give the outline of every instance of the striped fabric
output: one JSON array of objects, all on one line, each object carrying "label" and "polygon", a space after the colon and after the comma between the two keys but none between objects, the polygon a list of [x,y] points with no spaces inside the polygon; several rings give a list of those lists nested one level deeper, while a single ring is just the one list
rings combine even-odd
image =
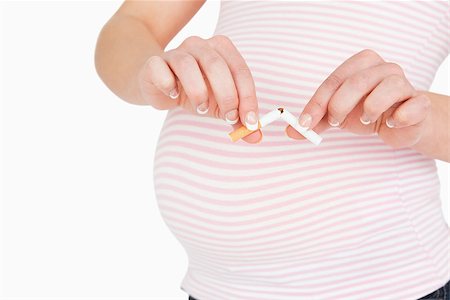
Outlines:
[{"label": "striped fabric", "polygon": [[[169,111],[159,137],[154,159],[154,187],[161,215],[165,223],[184,248],[189,258],[189,267],[179,288],[200,300],[319,300],[384,299],[415,300],[443,286],[450,278],[450,231],[442,213],[439,180],[434,160],[408,148],[393,150],[376,136],[358,136],[333,127],[323,133],[322,145],[316,146],[309,142],[292,140],[285,135],[286,122],[279,120],[262,129],[264,136],[261,144],[249,144],[243,141],[231,142],[228,133],[233,129],[225,121],[192,114],[179,107]],[[373,49],[386,60],[400,64],[416,89],[428,90],[439,66],[449,53],[449,5],[447,1],[435,2],[344,2],[222,1],[215,33],[229,36],[248,63],[254,77],[261,115],[281,105],[297,116],[320,84],[345,59],[363,49]]]}]

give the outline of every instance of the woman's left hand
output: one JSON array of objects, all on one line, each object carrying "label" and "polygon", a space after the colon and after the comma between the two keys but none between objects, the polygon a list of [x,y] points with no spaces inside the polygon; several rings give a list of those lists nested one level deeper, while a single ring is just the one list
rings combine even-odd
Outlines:
[{"label": "woman's left hand", "polygon": [[[321,84],[305,107],[299,119],[300,126],[310,128],[319,133],[332,126],[341,128],[356,134],[377,134],[387,144],[395,148],[410,147],[416,144],[420,139],[424,131],[425,124],[430,115],[431,101],[425,93],[416,90],[407,79],[401,67],[397,64],[384,61],[378,54],[371,50],[364,50],[349,58],[343,63]],[[290,137],[296,139],[305,138],[289,125],[285,133]]]}]

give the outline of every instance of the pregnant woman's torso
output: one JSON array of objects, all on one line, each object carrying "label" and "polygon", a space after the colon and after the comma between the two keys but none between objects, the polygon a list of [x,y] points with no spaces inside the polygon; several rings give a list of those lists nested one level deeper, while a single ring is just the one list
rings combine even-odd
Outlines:
[{"label": "pregnant woman's torso", "polygon": [[[438,288],[450,279],[449,269],[450,233],[442,213],[435,161],[409,149],[392,149],[375,136],[359,136],[334,128],[324,131],[322,145],[316,146],[306,140],[299,141],[288,138],[284,131],[286,124],[279,120],[262,129],[264,137],[260,144],[233,143],[227,134],[233,129],[225,121],[192,114],[179,107],[168,112],[155,152],[154,187],[161,214],[167,225],[186,250],[190,266],[180,288],[201,300],[234,299],[238,300],[365,299],[416,299]],[[448,35],[449,5],[445,2],[305,2],[223,1],[215,34],[225,34],[231,39],[245,59],[254,77],[260,116],[281,105],[297,116],[322,81],[347,58],[364,49],[373,49],[386,60],[399,63],[416,89],[428,89],[440,64],[448,54]]]}]

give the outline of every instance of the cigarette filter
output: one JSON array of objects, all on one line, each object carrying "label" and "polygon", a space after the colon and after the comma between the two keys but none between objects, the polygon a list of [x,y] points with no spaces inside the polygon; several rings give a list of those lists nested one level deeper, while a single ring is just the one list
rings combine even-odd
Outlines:
[{"label": "cigarette filter", "polygon": [[[276,110],[271,111],[260,118],[258,122],[258,129],[266,126],[279,118],[282,112],[278,109],[274,109]],[[244,125],[230,133],[229,134],[233,142],[234,142],[248,135],[254,131],[247,129]]]},{"label": "cigarette filter", "polygon": [[313,144],[318,145],[322,142],[322,137],[312,130],[307,130],[299,125],[297,118],[284,108],[281,114],[281,118],[284,120],[306,138],[313,143]]}]

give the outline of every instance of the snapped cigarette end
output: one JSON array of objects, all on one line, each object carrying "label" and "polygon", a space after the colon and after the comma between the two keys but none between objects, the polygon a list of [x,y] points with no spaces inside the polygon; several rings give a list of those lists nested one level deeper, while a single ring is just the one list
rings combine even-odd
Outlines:
[{"label": "snapped cigarette end", "polygon": [[[258,129],[264,127],[280,118],[281,115],[283,111],[283,108],[277,108],[279,109],[275,109],[264,115],[258,120]],[[242,126],[229,134],[233,142],[234,142],[248,135],[254,131],[249,130],[244,126]]]},{"label": "snapped cigarette end", "polygon": [[283,119],[289,124],[298,132],[315,145],[319,145],[322,141],[322,137],[312,130],[311,129],[307,130],[306,130],[299,125],[297,118],[288,111],[285,109],[281,116],[282,120]]},{"label": "snapped cigarette end", "polygon": [[[230,133],[229,134],[230,137],[233,142],[235,142],[240,139],[255,131],[247,129],[248,128],[244,125]],[[258,122],[258,129],[256,129],[257,131],[260,127],[261,129],[261,124],[259,120]]]}]

